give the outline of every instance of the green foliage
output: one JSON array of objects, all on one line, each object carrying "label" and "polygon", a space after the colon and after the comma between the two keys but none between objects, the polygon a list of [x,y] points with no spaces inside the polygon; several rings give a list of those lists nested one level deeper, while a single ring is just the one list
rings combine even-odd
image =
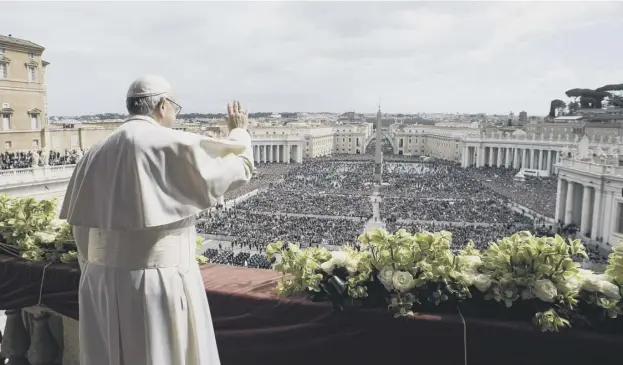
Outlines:
[{"label": "green foliage", "polygon": [[448,232],[420,232],[412,234],[404,230],[391,234],[380,228],[360,235],[360,247],[347,246],[333,253],[321,247],[302,250],[292,243],[286,246],[279,242],[268,245],[267,254],[271,259],[280,254],[282,261],[274,267],[285,275],[277,287],[278,292],[287,295],[304,292],[318,292],[332,276],[338,276],[345,283],[348,297],[356,301],[367,302],[375,289],[379,288],[390,312],[396,317],[412,315],[425,301],[436,306],[446,302],[455,304],[472,298],[472,293],[480,291],[486,300],[494,300],[509,308],[519,301],[534,311],[533,322],[544,331],[554,331],[571,326],[570,319],[577,313],[579,300],[600,309],[612,319],[623,312],[621,304],[623,269],[623,249],[618,249],[611,255],[607,275],[597,275],[591,271],[580,269],[574,258],[587,258],[586,250],[579,240],[566,241],[561,237],[537,237],[528,232],[520,232],[492,243],[487,250],[479,251],[471,242],[461,251],[454,253],[450,250],[452,235]]},{"label": "green foliage", "polygon": [[72,232],[71,227],[61,220],[56,219],[57,199],[36,201],[33,197],[21,198],[14,198],[4,194],[0,194],[0,232],[3,241],[0,246],[3,251],[12,255],[18,255],[25,259],[33,261],[52,261],[71,262],[77,260],[77,252]]},{"label": "green foliage", "polygon": [[292,243],[284,246],[282,242],[278,242],[268,245],[266,253],[269,259],[274,259],[277,253],[281,253],[281,262],[275,265],[275,270],[282,272],[285,276],[278,284],[277,290],[282,293],[287,295],[305,291],[320,292],[320,282],[324,276],[316,271],[321,264],[331,259],[331,254],[327,249],[314,247],[302,250]]},{"label": "green foliage", "polygon": [[[31,197],[21,198],[15,198],[5,194],[0,194],[0,233],[2,242],[0,242],[0,253],[16,256],[32,261],[40,261],[68,263],[77,261],[78,257],[76,245],[71,226],[64,221],[56,219],[57,205],[57,200],[37,200]],[[197,261],[202,264],[207,262],[207,258],[197,254]],[[197,237],[197,248],[200,248],[203,241],[202,237]]]}]

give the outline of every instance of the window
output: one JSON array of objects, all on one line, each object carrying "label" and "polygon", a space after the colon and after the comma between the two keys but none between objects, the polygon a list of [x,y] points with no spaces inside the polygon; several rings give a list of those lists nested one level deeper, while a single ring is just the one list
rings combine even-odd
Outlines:
[{"label": "window", "polygon": [[71,138],[71,147],[77,147],[79,146],[78,139],[78,135],[72,135]]},{"label": "window", "polygon": [[28,81],[31,82],[35,82],[37,81],[36,74],[36,67],[32,66],[28,66]]},{"label": "window", "polygon": [[8,76],[7,71],[7,64],[3,63],[0,63],[0,79],[9,77]]},{"label": "window", "polygon": [[39,129],[38,116],[37,114],[30,114],[31,125],[31,129],[34,130],[35,130]]},{"label": "window", "polygon": [[623,203],[618,203],[618,222],[617,232],[619,233],[623,233]]},{"label": "window", "polygon": [[10,130],[10,114],[2,114],[2,129],[5,130]]},{"label": "window", "polygon": [[32,146],[38,148],[39,146],[39,140],[37,139],[33,139]]},{"label": "window", "polygon": [[29,59],[34,59],[34,54],[33,53],[29,53],[28,56]]},{"label": "window", "polygon": [[13,146],[12,145],[11,141],[5,141],[5,149],[9,149]]}]

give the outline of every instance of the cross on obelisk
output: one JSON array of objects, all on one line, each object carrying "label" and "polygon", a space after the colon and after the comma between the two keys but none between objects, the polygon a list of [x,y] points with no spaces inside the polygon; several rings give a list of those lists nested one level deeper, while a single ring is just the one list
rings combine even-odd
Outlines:
[{"label": "cross on obelisk", "polygon": [[382,140],[381,123],[382,117],[380,105],[380,101],[379,101],[377,114],[376,125],[376,133],[375,137],[376,141],[375,150],[375,182],[380,185],[382,182]]}]

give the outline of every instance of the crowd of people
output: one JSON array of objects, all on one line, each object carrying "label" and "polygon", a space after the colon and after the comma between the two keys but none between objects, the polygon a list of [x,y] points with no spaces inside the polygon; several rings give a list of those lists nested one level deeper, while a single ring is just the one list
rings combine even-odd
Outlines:
[{"label": "crowd of people", "polygon": [[[196,225],[200,234],[216,236],[230,243],[223,250],[210,253],[210,261],[253,267],[271,266],[257,257],[250,265],[250,258],[263,253],[268,243],[279,241],[296,243],[302,247],[322,245],[337,246],[356,241],[374,214],[370,197],[374,188],[374,161],[365,155],[340,155],[306,160],[297,165],[267,164],[259,166],[257,175],[245,189],[237,192],[237,197],[257,189],[257,194],[231,206],[206,212]],[[460,249],[471,240],[483,250],[489,243],[525,229],[539,235],[552,235],[555,229],[541,218],[534,219],[515,205],[518,204],[553,218],[551,201],[555,198],[555,179],[527,180],[524,184],[513,181],[514,173],[501,169],[462,169],[456,164],[436,161],[423,163],[418,158],[402,157],[383,164],[383,183],[381,187],[380,216],[388,231],[393,232],[403,228],[411,232],[448,230],[453,234],[453,249]],[[598,262],[606,258],[599,251],[589,250],[592,259]],[[248,255],[232,254],[234,249],[254,252]]]},{"label": "crowd of people", "polygon": [[233,208],[227,209],[214,210],[196,224],[198,233],[227,237],[231,238],[232,247],[247,249],[263,252],[267,244],[278,241],[296,243],[303,247],[315,246],[323,244],[336,245],[342,245],[346,243],[354,243],[362,231],[366,221],[362,219],[330,218],[321,218],[306,216],[291,216],[276,212],[272,214],[252,212]]},{"label": "crowd of people", "polygon": [[391,219],[400,219],[424,221],[455,222],[478,223],[489,223],[493,224],[508,223],[531,224],[532,220],[526,216],[511,209],[502,201],[497,199],[458,199],[454,200],[428,199],[416,197],[408,197],[406,198],[385,198],[381,204],[381,213],[384,218]]},{"label": "crowd of people", "polygon": [[[76,164],[83,154],[83,150],[70,150],[66,149],[64,152],[52,151],[45,151],[41,150],[37,151],[19,152],[6,152],[0,153],[0,169],[5,170],[37,167],[41,167],[45,165],[49,165],[51,166]],[[47,164],[45,160],[47,157]]]},{"label": "crowd of people", "polygon": [[555,176],[549,177],[540,177],[536,178],[528,177],[523,182],[513,181],[517,171],[503,168],[486,167],[477,169],[467,169],[465,170],[472,178],[493,191],[511,200],[516,203],[526,207],[548,217],[554,217],[555,213],[557,184],[557,179]]},{"label": "crowd of people", "polygon": [[266,212],[275,212],[321,216],[356,217],[364,217],[369,218],[372,214],[372,206],[370,203],[369,196],[347,195],[341,195],[303,191],[290,191],[286,196],[280,190],[270,190],[259,194],[241,203],[236,205],[237,209],[244,210]]}]

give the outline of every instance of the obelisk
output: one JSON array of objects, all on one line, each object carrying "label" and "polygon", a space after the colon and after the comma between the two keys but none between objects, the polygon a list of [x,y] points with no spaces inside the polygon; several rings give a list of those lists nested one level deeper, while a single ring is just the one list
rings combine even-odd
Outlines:
[{"label": "obelisk", "polygon": [[383,160],[382,151],[382,139],[381,124],[382,116],[380,108],[380,104],[377,112],[376,127],[376,132],[375,140],[376,138],[375,153],[375,181],[378,185],[382,185],[382,158]]}]

